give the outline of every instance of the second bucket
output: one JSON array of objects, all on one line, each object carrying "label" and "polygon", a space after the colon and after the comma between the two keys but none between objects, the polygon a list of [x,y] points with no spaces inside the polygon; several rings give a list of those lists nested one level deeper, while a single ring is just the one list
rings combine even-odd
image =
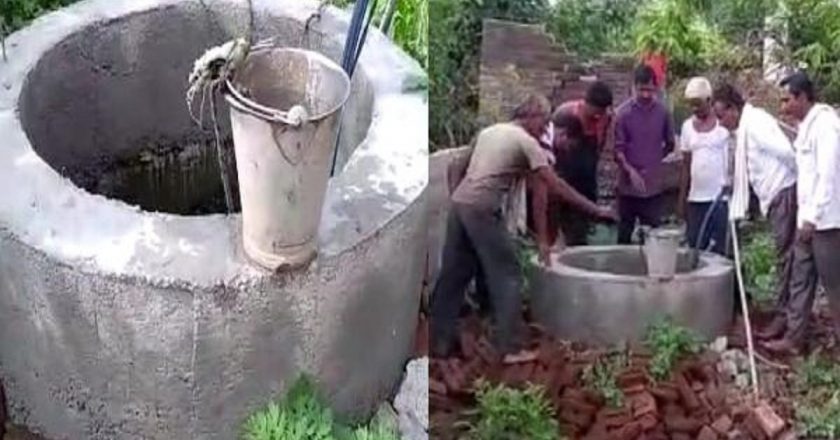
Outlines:
[{"label": "second bucket", "polygon": [[[320,53],[296,48],[266,48],[251,52],[229,85],[226,99],[231,107],[231,120],[242,214],[243,245],[246,255],[259,265],[274,270],[291,269],[305,265],[315,257],[317,250],[317,236],[340,120],[341,109],[349,96],[350,80],[341,67]],[[303,108],[305,112],[288,111],[294,107]]]}]

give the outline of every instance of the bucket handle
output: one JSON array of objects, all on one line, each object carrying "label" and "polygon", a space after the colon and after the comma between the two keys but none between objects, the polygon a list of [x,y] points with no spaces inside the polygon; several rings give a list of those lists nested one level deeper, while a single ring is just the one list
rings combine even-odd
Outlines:
[{"label": "bucket handle", "polygon": [[261,105],[248,99],[238,92],[228,79],[225,84],[227,91],[231,96],[228,102],[239,110],[259,118],[273,122],[281,123],[293,127],[297,127],[309,121],[305,118],[300,121],[293,121],[288,118],[288,112],[269,108]]}]

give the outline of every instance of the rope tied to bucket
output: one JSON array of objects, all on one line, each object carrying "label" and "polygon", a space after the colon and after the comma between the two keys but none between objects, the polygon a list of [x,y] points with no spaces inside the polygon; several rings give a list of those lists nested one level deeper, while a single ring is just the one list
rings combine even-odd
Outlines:
[{"label": "rope tied to bucket", "polygon": [[[268,38],[255,43],[255,17],[252,1],[246,0],[249,16],[247,36],[234,39],[209,49],[196,60],[188,77],[188,87],[186,93],[187,110],[191,119],[200,127],[204,127],[204,113],[208,96],[213,133],[224,191],[225,201],[228,214],[235,209],[229,166],[233,162],[228,151],[222,145],[216,102],[216,97],[229,92],[244,103],[251,102],[243,97],[250,94],[248,90],[238,91],[231,82],[235,74],[242,66],[250,53],[256,50],[269,48],[275,45],[275,38]],[[309,115],[305,107],[296,104],[286,112],[254,105],[247,105],[247,110],[257,116],[297,128],[309,120]],[[328,0],[322,0],[318,8],[306,21],[300,45],[309,44],[309,31],[314,20],[320,20],[322,12],[328,4]],[[225,32],[204,0],[199,0],[208,14],[209,19],[221,34]],[[194,107],[198,98],[197,115]]]}]

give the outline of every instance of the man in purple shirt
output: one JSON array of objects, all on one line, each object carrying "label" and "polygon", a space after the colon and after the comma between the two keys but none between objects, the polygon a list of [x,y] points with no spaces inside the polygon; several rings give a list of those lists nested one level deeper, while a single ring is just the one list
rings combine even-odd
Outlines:
[{"label": "man in purple shirt", "polygon": [[662,160],[674,147],[674,133],[671,117],[665,106],[656,98],[657,88],[653,69],[645,65],[636,67],[634,74],[634,96],[620,106],[617,112],[615,126],[615,144],[616,160],[619,167],[618,200],[619,221],[618,230],[618,244],[627,244],[631,242],[634,229],[637,220],[643,225],[655,227],[660,224],[662,215],[662,202],[661,197],[664,168]]}]

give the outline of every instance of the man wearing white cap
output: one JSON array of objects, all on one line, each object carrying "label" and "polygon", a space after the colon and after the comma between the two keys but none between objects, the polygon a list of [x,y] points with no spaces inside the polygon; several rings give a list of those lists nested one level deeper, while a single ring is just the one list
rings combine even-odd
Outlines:
[{"label": "man wearing white cap", "polygon": [[[726,202],[715,204],[714,201],[719,197],[727,182],[727,169],[728,147],[730,136],[728,130],[719,124],[711,109],[712,86],[705,77],[695,77],[688,82],[685,92],[685,96],[694,114],[684,122],[680,134],[680,147],[683,157],[683,164],[680,183],[680,202],[677,209],[686,222],[686,234],[690,246],[696,246],[704,250],[711,248],[712,251],[722,255],[726,254],[726,243],[728,219]],[[706,217],[708,216],[704,232],[700,230]]]}]

